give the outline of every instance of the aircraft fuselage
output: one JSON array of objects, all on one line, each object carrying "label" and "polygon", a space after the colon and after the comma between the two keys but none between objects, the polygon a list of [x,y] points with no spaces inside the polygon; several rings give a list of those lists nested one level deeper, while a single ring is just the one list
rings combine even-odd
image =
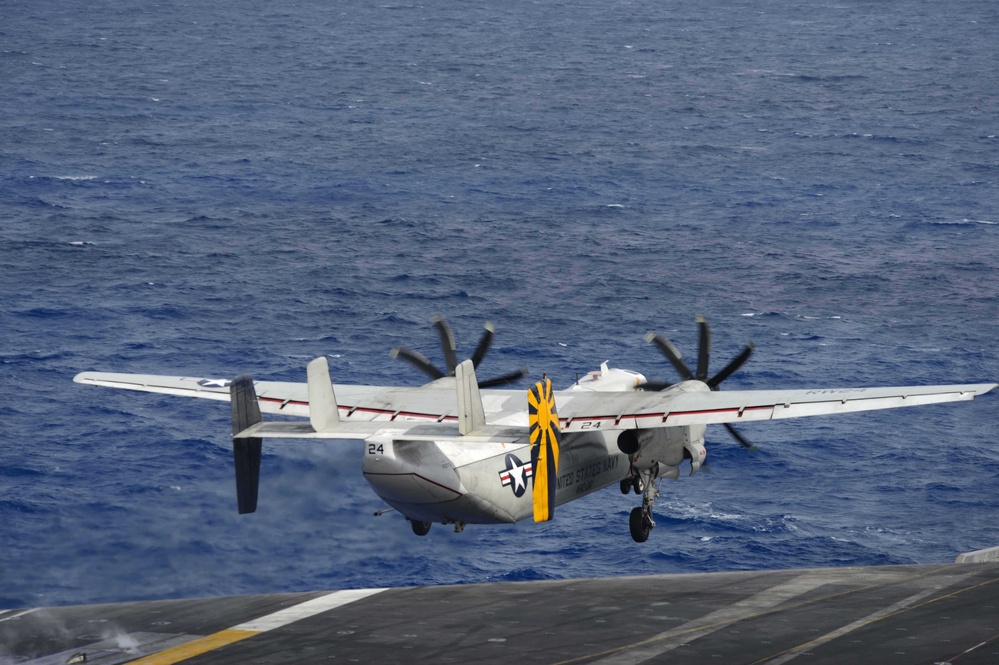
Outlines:
[{"label": "aircraft fuselage", "polygon": [[[434,441],[368,440],[362,465],[364,476],[377,495],[412,521],[465,524],[511,523],[533,516],[531,450],[530,444],[479,443],[450,440]],[[656,470],[651,476],[677,478],[682,460],[693,458],[687,448],[699,449],[697,467],[703,459],[703,426],[662,428],[644,438],[638,451],[629,455],[621,450],[617,442],[622,430],[606,430],[563,435],[556,485],[556,505],[560,505],[631,477],[641,471]]]}]

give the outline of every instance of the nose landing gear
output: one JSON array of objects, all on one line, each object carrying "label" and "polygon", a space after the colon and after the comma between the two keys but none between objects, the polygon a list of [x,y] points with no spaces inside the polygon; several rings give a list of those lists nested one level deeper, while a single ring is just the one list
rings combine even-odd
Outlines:
[{"label": "nose landing gear", "polygon": [[432,526],[432,522],[427,522],[415,520],[409,520],[411,524],[412,529],[415,534],[419,536],[426,536]]}]

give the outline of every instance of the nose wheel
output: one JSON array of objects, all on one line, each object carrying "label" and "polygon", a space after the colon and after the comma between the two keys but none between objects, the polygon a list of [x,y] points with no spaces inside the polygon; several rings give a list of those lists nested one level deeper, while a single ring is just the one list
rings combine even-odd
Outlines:
[{"label": "nose wheel", "polygon": [[414,533],[419,536],[426,536],[432,526],[432,522],[427,522],[415,520],[410,520],[411,526]]},{"label": "nose wheel", "polygon": [[633,491],[636,494],[642,494],[646,485],[642,477],[642,473],[632,466],[629,471],[629,475],[620,481],[620,489],[622,494],[628,494]]}]

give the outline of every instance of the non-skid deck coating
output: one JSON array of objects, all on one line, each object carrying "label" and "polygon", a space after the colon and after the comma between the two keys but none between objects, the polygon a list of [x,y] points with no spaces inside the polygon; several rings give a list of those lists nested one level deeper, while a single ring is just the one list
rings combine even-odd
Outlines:
[{"label": "non-skid deck coating", "polygon": [[404,663],[721,663],[982,664],[999,662],[999,563],[961,564],[745,572],[358,590],[0,611],[0,663],[62,664],[83,653],[87,663],[311,663],[315,662]]}]

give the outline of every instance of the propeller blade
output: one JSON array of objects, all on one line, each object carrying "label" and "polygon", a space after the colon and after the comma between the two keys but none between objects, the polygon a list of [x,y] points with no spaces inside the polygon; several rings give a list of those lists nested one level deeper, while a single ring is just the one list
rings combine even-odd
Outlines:
[{"label": "propeller blade", "polygon": [[561,436],[560,423],[550,379],[546,377],[542,381],[535,384],[528,392],[528,407],[533,477],[533,502],[534,522],[551,521],[554,512],[559,461]]},{"label": "propeller blade", "polygon": [[710,330],[706,318],[702,315],[697,315],[696,320],[699,331],[698,354],[696,378],[701,381],[706,381],[708,377],[708,371],[711,341]]},{"label": "propeller blade", "polygon": [[476,349],[471,358],[474,368],[477,368],[489,350],[495,333],[495,328],[489,321],[485,325],[485,330]]},{"label": "propeller blade", "polygon": [[695,376],[681,359],[681,354],[671,342],[660,334],[650,332],[645,335],[646,341],[656,344],[664,355],[670,362],[683,380],[693,380]]},{"label": "propeller blade", "polygon": [[445,359],[448,375],[453,376],[457,367],[456,346],[452,329],[443,317],[438,314],[433,316],[431,320],[434,326],[437,328]]},{"label": "propeller blade", "polygon": [[750,341],[736,357],[731,361],[719,372],[707,382],[708,386],[713,390],[717,390],[720,383],[726,379],[740,368],[749,358],[752,354],[755,348],[754,342]]},{"label": "propeller blade", "polygon": [[393,358],[398,357],[406,361],[435,380],[444,377],[444,373],[432,364],[428,359],[418,352],[405,348],[396,347],[392,349],[390,353]]},{"label": "propeller blade", "polygon": [[478,384],[479,388],[488,388],[513,383],[527,376],[528,372],[528,368],[523,368],[512,373],[488,380],[480,381]]},{"label": "propeller blade", "polygon": [[740,444],[751,452],[755,452],[759,449],[742,435],[729,423],[724,423],[725,427],[728,431]]},{"label": "propeller blade", "polygon": [[637,387],[638,390],[651,392],[656,391],[662,391],[674,384],[660,381],[647,381]]}]

